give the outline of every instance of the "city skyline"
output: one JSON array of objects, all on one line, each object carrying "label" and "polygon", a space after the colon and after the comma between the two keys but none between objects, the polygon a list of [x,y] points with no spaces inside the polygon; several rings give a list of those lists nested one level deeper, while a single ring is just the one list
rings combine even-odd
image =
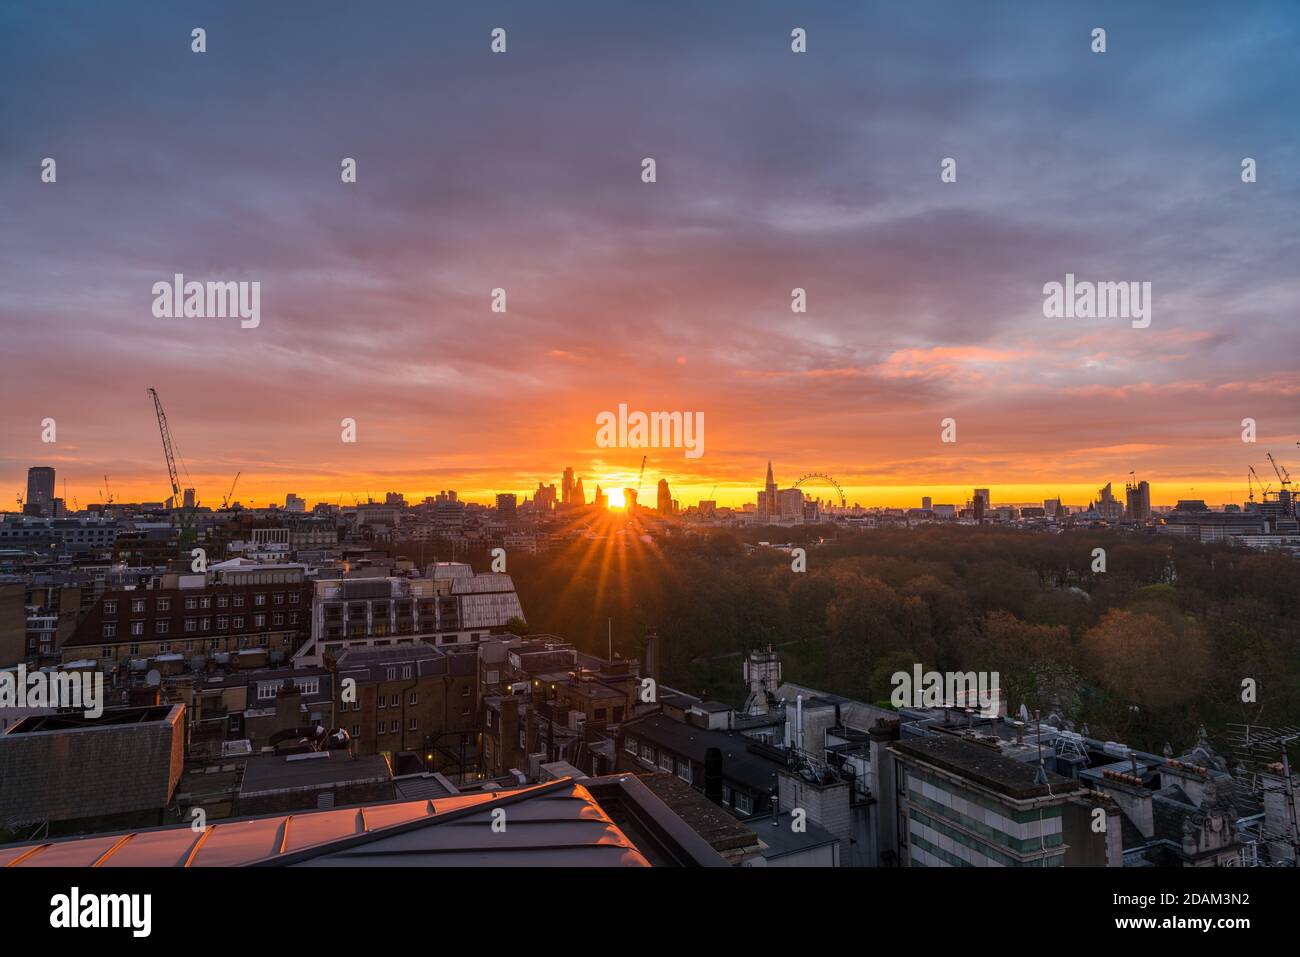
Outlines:
[{"label": "city skyline", "polygon": [[[460,39],[483,28],[469,11],[379,10],[360,23],[325,18],[306,41],[293,25],[245,10],[211,11],[205,56],[189,51],[190,13],[163,9],[144,23],[88,9],[73,24],[6,9],[0,47],[10,86],[9,125],[27,133],[0,180],[9,227],[0,238],[0,308],[13,361],[0,386],[0,489],[12,498],[32,462],[54,465],[82,502],[107,473],[124,498],[157,499],[166,488],[145,388],[159,388],[200,498],[217,501],[239,471],[243,496],[263,501],[287,491],[326,501],[391,487],[418,494],[456,486],[469,498],[529,489],[566,461],[605,486],[621,487],[637,470],[642,450],[597,448],[595,416],[619,405],[707,413],[707,453],[651,456],[646,478],[667,476],[682,499],[747,497],[756,462],[834,474],[854,501],[891,506],[977,484],[1003,488],[1010,500],[1074,497],[1133,470],[1151,480],[1158,502],[1244,499],[1247,467],[1294,448],[1300,382],[1288,342],[1296,298],[1296,127],[1284,119],[1300,91],[1291,59],[1300,31],[1288,5],[1260,3],[1249,18],[1207,3],[1148,13],[1120,4],[1051,13],[1013,5],[951,20],[900,7],[857,20],[802,11],[815,56],[790,55],[788,11],[763,5],[742,19],[691,7],[689,31],[665,10],[507,10],[514,43],[505,57]],[[1043,286],[1070,276],[1152,282],[1151,324],[1043,317]],[[152,286],[179,273],[198,281],[252,279],[261,285],[261,321],[154,318]],[[38,51],[69,40],[84,47],[77,75],[42,72]],[[314,68],[369,55],[381,41],[385,57],[362,75]],[[1087,33],[1103,15],[1116,42],[1103,58],[1089,52]],[[1154,135],[1129,119],[1167,112],[1176,101],[1179,121]],[[588,83],[593,62],[624,78],[614,85]],[[340,157],[356,157],[357,183],[339,183]],[[1243,418],[1258,422],[1258,446],[1240,442]],[[1242,156],[1258,160],[1258,182],[1241,182]],[[646,155],[659,161],[657,183],[639,180]],[[339,443],[342,419],[357,422],[357,444]],[[940,161],[960,162],[957,182],[941,183]],[[58,182],[42,183],[40,162],[58,159]],[[40,443],[45,418],[58,422],[57,444]],[[939,441],[944,419],[957,421],[957,443]],[[920,55],[946,63],[943,72],[915,70]],[[806,290],[807,313],[791,313],[794,288]],[[176,151],[163,158],[147,145],[163,135]],[[495,289],[509,293],[506,313],[491,311]],[[1196,57],[1194,86],[1175,66]],[[1090,77],[1089,98],[1075,96],[1080,72]],[[581,46],[585,65],[555,54]]]}]

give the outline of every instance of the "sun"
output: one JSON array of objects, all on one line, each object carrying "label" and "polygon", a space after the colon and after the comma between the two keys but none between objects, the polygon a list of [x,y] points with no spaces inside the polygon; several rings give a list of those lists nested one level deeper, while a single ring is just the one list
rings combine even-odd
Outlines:
[{"label": "sun", "polygon": [[610,487],[602,490],[607,496],[608,502],[608,507],[615,508],[623,508],[625,504],[623,489],[615,486]]}]

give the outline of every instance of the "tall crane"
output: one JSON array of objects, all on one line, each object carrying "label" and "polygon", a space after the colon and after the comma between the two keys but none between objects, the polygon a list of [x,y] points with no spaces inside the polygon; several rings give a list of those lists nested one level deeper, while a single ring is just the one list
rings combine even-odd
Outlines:
[{"label": "tall crane", "polygon": [[227,508],[233,496],[236,484],[242,472],[237,472],[227,495],[222,502],[222,507],[223,509]]},{"label": "tall crane", "polygon": [[643,459],[641,464],[638,478],[637,495],[639,497],[640,492],[643,481],[644,471],[647,461],[647,456],[643,455]]},{"label": "tall crane", "polygon": [[153,400],[158,424],[162,440],[172,493],[173,504],[183,501],[179,484],[172,443],[166,417],[158,393],[154,388],[150,387],[147,391]]},{"label": "tall crane", "polygon": [[[183,498],[179,483],[172,442],[166,417],[157,391],[151,387],[146,390],[153,399],[171,485],[173,509],[183,507]],[[181,513],[180,534],[180,545],[182,557],[187,555],[192,537],[191,526],[197,501],[195,506]]]},{"label": "tall crane", "polygon": [[1283,490],[1288,490],[1291,483],[1291,479],[1288,471],[1275,460],[1271,453],[1265,453],[1268,459],[1278,477]]},{"label": "tall crane", "polygon": [[1270,490],[1270,488],[1260,478],[1252,466],[1248,466],[1250,475],[1254,475],[1255,483],[1260,487],[1261,497],[1266,500]]},{"label": "tall crane", "polygon": [[109,483],[109,478],[105,473],[104,478],[104,485],[106,501],[107,505],[113,505],[113,499]]}]

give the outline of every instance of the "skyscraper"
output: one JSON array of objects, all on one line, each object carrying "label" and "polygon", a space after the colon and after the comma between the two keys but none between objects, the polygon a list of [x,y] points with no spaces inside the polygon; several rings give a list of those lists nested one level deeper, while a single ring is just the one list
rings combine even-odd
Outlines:
[{"label": "skyscraper", "polygon": [[990,511],[990,491],[986,488],[976,488],[974,491],[973,508],[975,521],[982,524],[985,516]]},{"label": "skyscraper", "polygon": [[561,503],[567,506],[573,504],[574,484],[575,475],[573,467],[565,467],[562,479],[562,492]]},{"label": "skyscraper", "polygon": [[496,495],[496,506],[498,513],[498,518],[505,522],[512,523],[516,520],[517,512],[517,499],[515,493],[501,493]]},{"label": "skyscraper", "polygon": [[764,489],[759,495],[758,510],[767,521],[775,521],[779,516],[778,491],[774,478],[771,462],[768,462]]},{"label": "skyscraper", "polygon": [[584,489],[582,480],[579,476],[574,487],[572,504],[576,506],[585,506],[586,502]]},{"label": "skyscraper", "polygon": [[672,499],[668,483],[666,479],[661,478],[658,483],[657,492],[657,509],[661,514],[672,515]]},{"label": "skyscraper", "polygon": [[1138,523],[1144,523],[1151,519],[1150,489],[1148,482],[1144,480],[1135,484],[1131,482],[1126,484],[1126,516],[1128,521]]},{"label": "skyscraper", "polygon": [[1102,519],[1109,521],[1119,521],[1123,518],[1124,507],[1114,495],[1112,489],[1112,483],[1108,483],[1098,492],[1098,498],[1095,504],[1095,509]]},{"label": "skyscraper", "polygon": [[533,498],[534,511],[540,513],[553,511],[556,505],[556,488],[554,484],[544,487],[539,480],[538,486]]},{"label": "skyscraper", "polygon": [[25,503],[31,513],[49,517],[52,513],[55,487],[55,469],[50,467],[30,467],[28,473],[27,493]]},{"label": "skyscraper", "polygon": [[597,510],[606,510],[608,503],[608,496],[602,490],[599,483],[596,488],[593,504]]}]

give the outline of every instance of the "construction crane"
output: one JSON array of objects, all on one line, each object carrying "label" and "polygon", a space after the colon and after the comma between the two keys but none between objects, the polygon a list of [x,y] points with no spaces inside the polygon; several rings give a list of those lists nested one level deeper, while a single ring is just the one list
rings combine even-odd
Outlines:
[{"label": "construction crane", "polygon": [[643,459],[641,464],[638,478],[637,493],[638,498],[639,498],[641,487],[643,483],[644,470],[647,462],[647,456],[643,455]]},{"label": "construction crane", "polygon": [[222,502],[222,507],[223,509],[227,508],[233,495],[238,479],[243,472],[237,472],[227,495]]},{"label": "construction crane", "polygon": [[[164,451],[172,494],[173,508],[183,508],[183,498],[178,479],[172,441],[166,417],[157,391],[151,387],[147,391],[153,400]],[[187,511],[182,511],[180,527],[180,545],[182,557],[188,555],[190,542],[193,536],[191,526],[197,502]]]},{"label": "construction crane", "polygon": [[1268,494],[1270,487],[1265,484],[1254,469],[1253,466],[1248,466],[1250,474],[1254,476],[1255,482],[1259,487],[1261,492],[1261,496],[1265,496]]},{"label": "construction crane", "polygon": [[104,478],[104,486],[106,501],[106,505],[111,505],[114,503],[109,484],[109,478],[105,473]]},{"label": "construction crane", "polygon": [[1289,487],[1291,483],[1291,479],[1288,471],[1275,460],[1271,453],[1265,453],[1268,459],[1278,477],[1283,490],[1289,491]]}]

